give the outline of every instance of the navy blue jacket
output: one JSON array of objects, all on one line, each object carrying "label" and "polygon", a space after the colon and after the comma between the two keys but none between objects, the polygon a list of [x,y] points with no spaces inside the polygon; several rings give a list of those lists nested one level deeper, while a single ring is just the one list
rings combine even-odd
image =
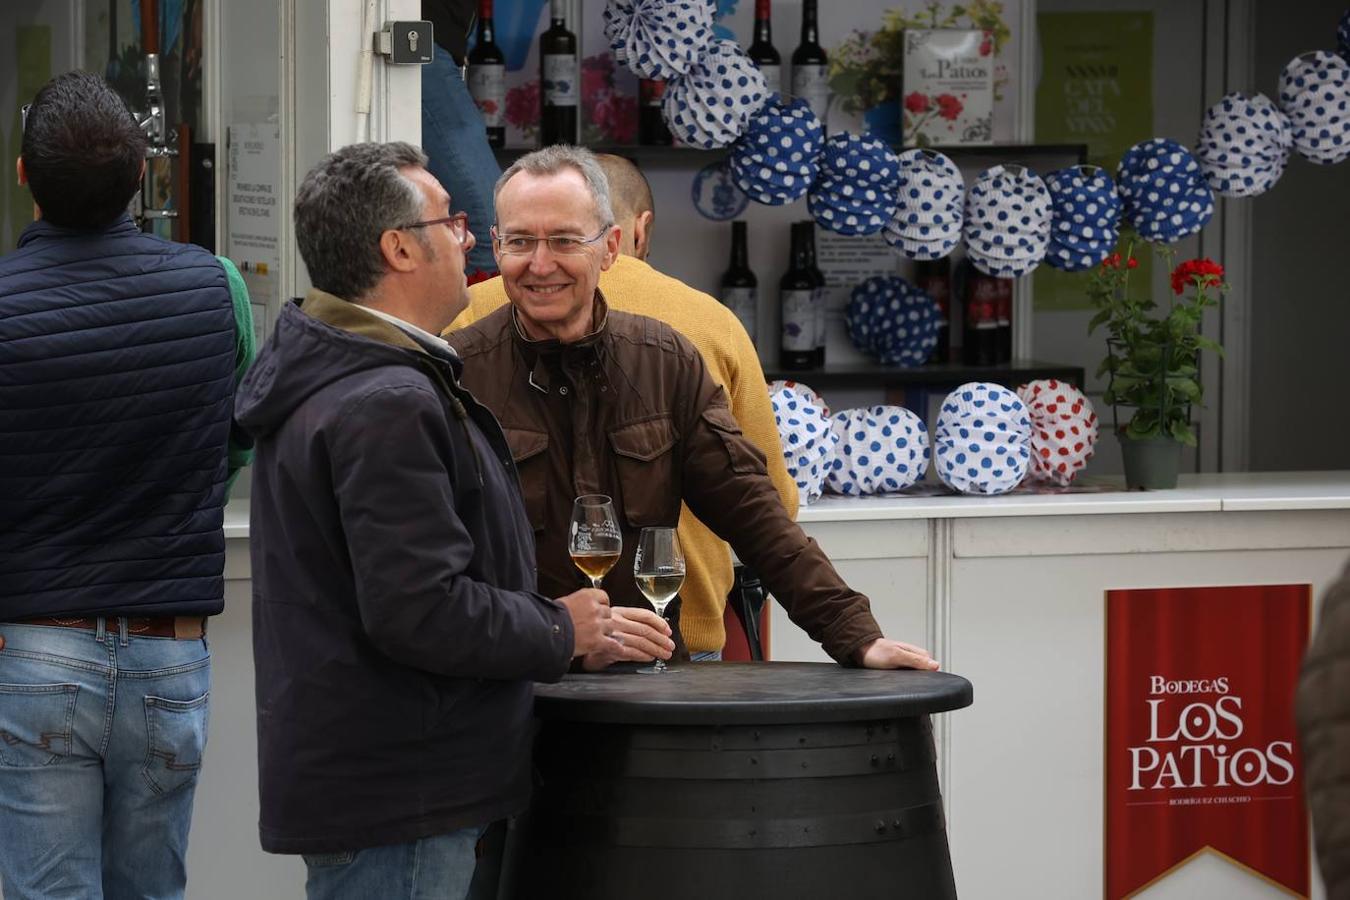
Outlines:
[{"label": "navy blue jacket", "polygon": [[405,842],[513,815],[528,803],[533,680],[556,681],[568,669],[573,643],[571,619],[563,607],[536,593],[534,536],[526,517],[510,451],[493,416],[457,384],[458,360],[446,349],[438,357],[394,325],[338,298],[313,290],[302,307],[289,303],[239,391],[236,418],[255,439],[250,528],[262,847],[278,853],[329,853]]},{"label": "navy blue jacket", "polygon": [[0,259],[0,620],[43,615],[191,615],[219,613],[223,605],[223,517],[236,347],[234,312],[224,269],[208,251],[142,234],[126,216],[101,231],[76,231],[37,221],[25,228],[16,251]]}]

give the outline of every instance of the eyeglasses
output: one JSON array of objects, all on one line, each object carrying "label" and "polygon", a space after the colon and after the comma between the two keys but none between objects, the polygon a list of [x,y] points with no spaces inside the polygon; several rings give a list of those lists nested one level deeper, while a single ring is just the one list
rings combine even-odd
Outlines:
[{"label": "eyeglasses", "polygon": [[586,252],[587,246],[601,239],[613,225],[607,224],[595,235],[588,238],[571,235],[550,235],[542,238],[528,235],[510,234],[500,234],[494,224],[491,230],[491,235],[500,252],[506,255],[532,256],[541,241],[546,241],[550,251],[556,255],[578,255]]},{"label": "eyeglasses", "polygon": [[467,212],[458,212],[449,216],[402,225],[400,229],[411,229],[443,225],[447,225],[460,244],[464,244],[468,238]]},{"label": "eyeglasses", "polygon": [[21,135],[26,133],[26,123],[32,104],[25,104],[20,108],[21,124]]}]

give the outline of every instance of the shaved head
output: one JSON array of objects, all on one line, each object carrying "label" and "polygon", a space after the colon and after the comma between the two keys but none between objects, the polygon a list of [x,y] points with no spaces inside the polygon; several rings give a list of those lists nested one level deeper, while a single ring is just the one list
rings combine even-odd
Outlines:
[{"label": "shaved head", "polygon": [[608,182],[615,223],[620,226],[621,236],[620,253],[644,259],[648,253],[652,221],[654,216],[654,203],[651,188],[644,175],[634,163],[623,157],[611,154],[595,154]]}]

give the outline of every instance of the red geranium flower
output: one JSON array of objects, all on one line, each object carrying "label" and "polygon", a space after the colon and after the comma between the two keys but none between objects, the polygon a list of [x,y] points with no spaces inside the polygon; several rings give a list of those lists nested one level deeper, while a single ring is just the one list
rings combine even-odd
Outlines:
[{"label": "red geranium flower", "polygon": [[905,97],[904,103],[905,109],[911,113],[920,114],[929,111],[931,107],[929,98],[924,94],[916,91],[909,94]]},{"label": "red geranium flower", "polygon": [[959,117],[963,110],[963,105],[959,98],[950,94],[943,94],[936,97],[936,100],[940,108],[938,113],[941,118],[950,120],[954,120]]},{"label": "red geranium flower", "polygon": [[1175,294],[1181,295],[1186,287],[1192,284],[1198,284],[1202,286],[1210,286],[1220,284],[1223,280],[1225,274],[1222,265],[1207,258],[1189,260],[1178,265],[1171,274],[1171,285]]}]

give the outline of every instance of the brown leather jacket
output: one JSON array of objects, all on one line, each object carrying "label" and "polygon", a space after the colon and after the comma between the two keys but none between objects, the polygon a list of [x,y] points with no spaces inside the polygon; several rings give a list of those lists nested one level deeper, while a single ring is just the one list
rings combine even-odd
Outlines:
[{"label": "brown leather jacket", "polygon": [[682,500],[756,571],[795,622],[842,664],[853,664],[853,653],[881,635],[866,597],[848,587],[815,542],[807,538],[786,513],[766,472],[764,457],[744,437],[729,410],[723,390],[710,377],[696,348],[672,328],[654,319],[609,310],[597,290],[596,320],[601,323],[594,332],[574,344],[529,341],[516,325],[510,305],[447,338],[464,361],[462,383],[498,417],[517,464],[527,510],[536,535],[540,593],[558,597],[585,585],[568,554],[567,537],[573,499],[580,494],[601,493],[613,496],[623,529],[624,553],[603,584],[615,605],[646,606],[631,573],[639,528],[676,525]]},{"label": "brown leather jacket", "polygon": [[1297,696],[1297,712],[1307,789],[1319,863],[1328,898],[1350,898],[1350,565],[1324,595],[1318,628],[1306,656]]}]

